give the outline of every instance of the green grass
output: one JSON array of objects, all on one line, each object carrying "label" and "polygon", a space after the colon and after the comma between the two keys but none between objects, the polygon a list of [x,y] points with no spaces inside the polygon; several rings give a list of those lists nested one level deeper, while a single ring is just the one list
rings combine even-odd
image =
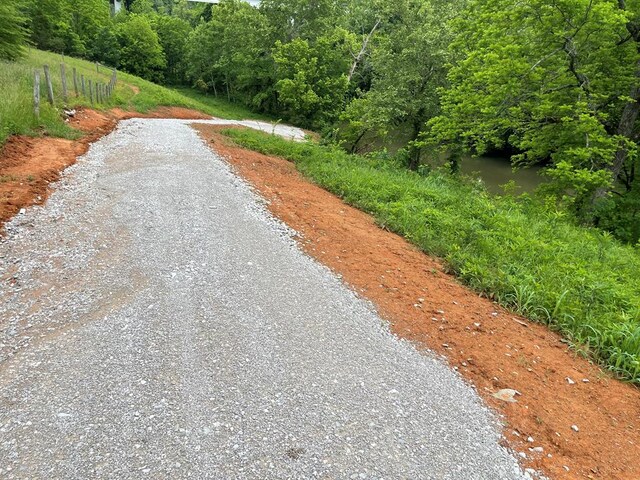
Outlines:
[{"label": "green grass", "polygon": [[[80,134],[66,125],[61,115],[62,99],[62,83],[60,71],[62,57],[57,54],[31,49],[24,58],[16,62],[8,62],[0,61],[0,147],[8,137],[15,134],[35,135],[46,135],[58,137],[75,138]],[[188,89],[172,89],[160,86],[129,74],[118,72],[118,84],[111,98],[106,102],[94,107],[100,109],[118,107],[143,113],[160,106],[179,106],[198,110],[210,115],[230,119],[265,119],[266,117],[254,114],[241,105],[235,104]],[[108,83],[111,73],[110,68],[100,66],[100,74],[96,70],[95,64],[75,58],[65,57],[64,62],[66,66],[68,87],[71,92],[67,104],[72,107],[79,106],[90,106],[90,100],[82,96],[76,97],[73,91],[72,72],[73,67],[88,80]],[[41,70],[41,111],[39,120],[33,112],[33,73],[35,69]],[[51,70],[55,101],[55,106],[47,104],[44,77],[42,70],[43,64],[48,64]],[[135,92],[132,86],[138,88],[140,93]]]},{"label": "green grass", "polygon": [[471,287],[515,311],[560,331],[577,348],[629,381],[640,383],[640,250],[624,245],[604,233],[574,225],[559,212],[526,198],[494,197],[478,186],[462,183],[446,174],[437,172],[424,176],[411,172],[387,159],[349,155],[340,150],[309,143],[298,144],[250,130],[230,129],[224,132],[242,146],[267,154],[280,156],[293,161],[302,173],[349,203],[374,215],[380,224],[403,236],[426,252],[445,259],[451,271]]},{"label": "green grass", "polygon": [[231,103],[225,99],[208,94],[205,94],[197,90],[190,88],[178,87],[173,90],[198,103],[203,107],[210,110],[212,115],[222,118],[236,120],[255,120],[274,121],[272,117],[266,115],[253,112],[247,109],[243,104]]}]

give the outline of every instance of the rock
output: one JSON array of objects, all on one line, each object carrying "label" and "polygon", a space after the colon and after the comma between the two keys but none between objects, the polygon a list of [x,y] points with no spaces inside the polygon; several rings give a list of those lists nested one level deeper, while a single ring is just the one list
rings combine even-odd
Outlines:
[{"label": "rock", "polygon": [[25,208],[21,208],[19,211],[19,214],[23,215],[26,214],[26,210]]},{"label": "rock", "polygon": [[529,449],[531,452],[538,453],[542,453],[544,451],[543,447],[539,446],[538,447],[534,447]]},{"label": "rock", "polygon": [[510,403],[514,403],[518,401],[514,397],[517,395],[522,395],[517,390],[509,389],[503,389],[493,394],[493,398],[494,397],[498,399]]},{"label": "rock", "polygon": [[572,425],[571,428],[573,431],[578,432],[579,432],[579,427],[576,425]]},{"label": "rock", "polygon": [[566,377],[566,379],[569,385],[574,385],[576,382],[569,377]]},{"label": "rock", "polygon": [[533,437],[529,436],[527,439],[527,440],[529,443],[533,443],[534,441]]}]

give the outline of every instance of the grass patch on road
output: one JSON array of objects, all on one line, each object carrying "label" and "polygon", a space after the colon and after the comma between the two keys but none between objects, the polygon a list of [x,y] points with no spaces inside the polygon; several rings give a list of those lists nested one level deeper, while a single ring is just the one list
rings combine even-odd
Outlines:
[{"label": "grass patch on road", "polygon": [[309,143],[295,143],[273,136],[245,129],[229,129],[222,132],[240,145],[265,154],[279,156],[294,162],[303,174],[351,204],[373,215],[381,225],[403,236],[426,252],[445,259],[451,271],[471,287],[518,313],[557,329],[580,351],[596,359],[626,380],[640,384],[640,253],[637,248],[621,244],[606,233],[572,224],[562,213],[526,198],[494,197],[480,187],[464,183],[444,173],[435,172],[425,176],[411,172],[385,158],[350,155],[338,149]]},{"label": "grass patch on road", "polygon": [[[0,61],[0,147],[10,135],[21,134],[33,136],[46,135],[57,137],[74,138],[78,136],[78,132],[68,126],[62,118],[61,109],[64,105],[62,97],[62,84],[60,64],[64,61],[59,54],[31,49],[25,57],[15,62]],[[242,105],[230,103],[220,98],[210,97],[189,89],[173,89],[160,86],[129,74],[118,72],[118,84],[110,99],[93,107],[100,110],[116,107],[143,113],[161,106],[177,106],[197,110],[213,116],[231,119],[265,119],[265,117],[253,114]],[[74,58],[64,57],[69,95],[66,105],[70,107],[92,106],[88,96],[75,96],[72,73],[74,66],[79,76],[84,75],[86,81],[108,83],[112,70],[107,67],[100,67],[98,72],[94,63]],[[33,85],[35,68],[41,71],[41,110],[39,120],[34,113],[33,104]],[[42,68],[46,63],[51,69],[55,103],[51,107],[46,100],[46,89]]]}]

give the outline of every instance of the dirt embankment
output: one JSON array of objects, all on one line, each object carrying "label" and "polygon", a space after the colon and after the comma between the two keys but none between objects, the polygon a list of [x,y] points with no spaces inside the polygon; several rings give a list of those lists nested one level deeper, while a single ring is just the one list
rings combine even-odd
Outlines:
[{"label": "dirt embankment", "polygon": [[[640,390],[613,379],[585,359],[577,357],[558,336],[541,325],[533,324],[476,295],[444,272],[441,263],[422,253],[402,238],[379,228],[371,217],[347,205],[331,194],[302,178],[290,162],[238,148],[218,133],[220,127],[199,125],[200,134],[221,154],[270,202],[270,211],[303,235],[300,241],[305,251],[338,273],[363,296],[373,301],[397,335],[441,353],[458,372],[473,384],[487,403],[504,416],[506,440],[513,451],[525,453],[524,466],[542,470],[555,479],[640,479]],[[492,397],[500,389],[514,389],[521,393],[515,403],[507,403]]]},{"label": "dirt embankment", "polygon": [[25,207],[45,202],[49,192],[49,184],[57,180],[64,169],[75,162],[76,158],[85,153],[91,143],[114,129],[119,120],[135,117],[166,118],[201,119],[210,117],[196,111],[174,107],[162,107],[147,114],[143,114],[116,109],[106,112],[99,112],[82,108],[70,121],[71,126],[85,133],[79,140],[68,140],[59,138],[18,136],[11,137],[5,145],[0,148],[0,226]]}]

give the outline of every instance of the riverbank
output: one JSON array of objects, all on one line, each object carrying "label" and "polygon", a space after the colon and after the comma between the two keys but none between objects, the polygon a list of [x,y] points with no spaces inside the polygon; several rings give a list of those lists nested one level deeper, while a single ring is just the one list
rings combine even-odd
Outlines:
[{"label": "riverbank", "polygon": [[426,176],[416,174],[386,160],[350,155],[333,148],[310,144],[295,144],[270,136],[244,130],[229,130],[224,132],[241,145],[266,154],[280,156],[293,161],[303,174],[349,203],[373,215],[381,226],[403,236],[426,252],[444,259],[449,270],[476,291],[519,313],[561,332],[576,351],[600,362],[618,376],[640,384],[640,254],[636,248],[624,245],[600,231],[576,226],[557,211],[534,202],[505,197],[497,198],[487,194],[485,190],[436,172]]}]

